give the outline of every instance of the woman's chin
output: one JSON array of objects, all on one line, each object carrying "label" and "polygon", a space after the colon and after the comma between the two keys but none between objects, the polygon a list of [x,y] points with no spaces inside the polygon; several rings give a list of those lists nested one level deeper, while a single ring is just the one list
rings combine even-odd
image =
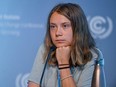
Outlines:
[{"label": "woman's chin", "polygon": [[57,44],[56,46],[57,48],[62,47],[66,47],[68,45],[61,44]]}]

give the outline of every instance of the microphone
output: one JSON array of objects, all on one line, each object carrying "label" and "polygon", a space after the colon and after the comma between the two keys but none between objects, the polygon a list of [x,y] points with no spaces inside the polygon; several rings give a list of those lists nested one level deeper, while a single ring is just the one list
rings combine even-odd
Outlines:
[{"label": "microphone", "polygon": [[51,46],[50,49],[50,51],[52,51],[56,50],[56,46]]},{"label": "microphone", "polygon": [[41,87],[42,81],[45,71],[47,63],[50,57],[50,54],[54,51],[56,50],[56,46],[52,46],[51,45],[50,50],[47,57],[43,70],[40,81],[40,87]]}]

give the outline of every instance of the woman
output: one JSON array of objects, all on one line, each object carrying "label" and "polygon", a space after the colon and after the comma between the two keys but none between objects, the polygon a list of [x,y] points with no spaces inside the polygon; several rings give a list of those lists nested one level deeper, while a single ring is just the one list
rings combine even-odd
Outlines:
[{"label": "woman", "polygon": [[[56,5],[51,11],[48,17],[47,28],[46,37],[45,35],[45,40],[44,44],[40,46],[36,59],[33,66],[32,71],[29,77],[28,87],[74,87],[91,87],[91,83],[94,69],[94,62],[95,60],[98,56],[94,40],[90,33],[88,26],[87,20],[85,16],[83,11],[79,5],[71,3],[63,3]],[[47,56],[50,50],[51,45],[52,46],[54,46],[57,48],[52,53],[45,70],[42,81],[42,85],[40,80],[42,75],[43,70]]]}]

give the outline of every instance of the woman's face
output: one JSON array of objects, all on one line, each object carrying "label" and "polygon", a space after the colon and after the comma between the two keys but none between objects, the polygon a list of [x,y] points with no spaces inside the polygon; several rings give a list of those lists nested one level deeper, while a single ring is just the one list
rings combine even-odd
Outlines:
[{"label": "woman's face", "polygon": [[54,45],[57,47],[70,46],[72,44],[73,38],[73,33],[71,24],[70,20],[68,20],[65,16],[61,15],[56,12],[54,12],[51,17],[50,20],[50,35]]}]

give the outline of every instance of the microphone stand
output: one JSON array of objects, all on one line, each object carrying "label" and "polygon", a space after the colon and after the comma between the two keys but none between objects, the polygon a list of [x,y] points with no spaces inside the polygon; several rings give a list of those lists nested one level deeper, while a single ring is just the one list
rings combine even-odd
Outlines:
[{"label": "microphone stand", "polygon": [[51,54],[56,48],[57,47],[54,46],[50,47],[50,50],[47,57],[43,70],[40,81],[40,87],[41,87],[43,77],[45,72],[46,66]]}]

